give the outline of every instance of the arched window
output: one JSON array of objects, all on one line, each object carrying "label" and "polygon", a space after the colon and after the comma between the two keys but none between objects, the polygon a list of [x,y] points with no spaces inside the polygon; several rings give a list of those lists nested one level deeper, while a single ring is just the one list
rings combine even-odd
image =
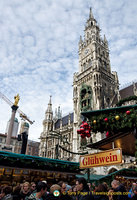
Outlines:
[{"label": "arched window", "polygon": [[92,65],[92,60],[90,58],[88,62],[88,67],[91,67]]}]

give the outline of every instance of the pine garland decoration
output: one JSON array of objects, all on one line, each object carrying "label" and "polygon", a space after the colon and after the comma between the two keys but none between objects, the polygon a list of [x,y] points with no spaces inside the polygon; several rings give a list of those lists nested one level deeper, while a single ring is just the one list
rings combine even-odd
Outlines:
[{"label": "pine garland decoration", "polygon": [[[109,130],[110,134],[121,132],[133,131],[137,126],[137,110],[134,109],[134,108],[127,111],[130,113],[128,114],[124,111],[125,112],[120,112],[116,111],[112,113],[113,112],[106,114],[102,114],[94,116],[91,116],[88,122],[90,124],[92,132],[96,132],[95,133],[99,132],[103,133]],[[117,121],[116,116],[118,116],[118,120]],[[105,118],[106,120],[106,121],[104,120]],[[96,123],[93,122],[97,121],[96,122]]]}]

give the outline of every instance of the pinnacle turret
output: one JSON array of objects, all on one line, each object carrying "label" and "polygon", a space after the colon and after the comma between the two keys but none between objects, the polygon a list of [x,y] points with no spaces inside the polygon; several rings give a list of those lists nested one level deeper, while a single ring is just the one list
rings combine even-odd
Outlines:
[{"label": "pinnacle turret", "polygon": [[108,44],[108,42],[105,35],[104,36],[104,42],[107,46]]},{"label": "pinnacle turret", "polygon": [[55,115],[54,120],[57,120],[62,118],[62,112],[60,108],[60,106],[58,106],[58,110],[56,107],[55,111]]},{"label": "pinnacle turret", "polygon": [[52,96],[50,96],[50,97],[47,109],[45,115],[46,120],[52,120],[53,116],[52,106],[51,99]]},{"label": "pinnacle turret", "polygon": [[51,97],[53,96],[50,96],[50,101],[49,99],[48,107],[46,112],[52,112],[52,108]]},{"label": "pinnacle turret", "polygon": [[93,13],[92,12],[92,8],[90,7],[89,19],[94,19]]}]

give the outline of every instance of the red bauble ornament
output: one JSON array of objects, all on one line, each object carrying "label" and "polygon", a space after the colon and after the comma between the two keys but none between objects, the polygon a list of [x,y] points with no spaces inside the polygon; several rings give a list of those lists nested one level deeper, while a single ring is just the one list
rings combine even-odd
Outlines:
[{"label": "red bauble ornament", "polygon": [[90,136],[91,138],[91,134],[89,132],[86,136],[89,138]]},{"label": "red bauble ornament", "polygon": [[81,134],[81,130],[79,128],[77,131],[77,134]]},{"label": "red bauble ornament", "polygon": [[81,138],[85,138],[87,136],[84,134],[80,134],[81,136]]},{"label": "red bauble ornament", "polygon": [[84,127],[83,123],[81,126],[80,124],[80,128],[84,128]]},{"label": "red bauble ornament", "polygon": [[90,133],[90,131],[89,130],[85,130],[85,133],[86,135]]},{"label": "red bauble ornament", "polygon": [[108,122],[108,118],[107,117],[103,120],[106,122]]},{"label": "red bauble ornament", "polygon": [[83,133],[84,133],[85,129],[84,128],[80,128],[80,132]]},{"label": "red bauble ornament", "polygon": [[132,111],[126,111],[126,113],[128,116],[131,112]]},{"label": "red bauble ornament", "polygon": [[86,130],[89,126],[87,122],[83,123],[83,125]]},{"label": "red bauble ornament", "polygon": [[109,132],[107,130],[106,135],[106,137],[109,137]]}]

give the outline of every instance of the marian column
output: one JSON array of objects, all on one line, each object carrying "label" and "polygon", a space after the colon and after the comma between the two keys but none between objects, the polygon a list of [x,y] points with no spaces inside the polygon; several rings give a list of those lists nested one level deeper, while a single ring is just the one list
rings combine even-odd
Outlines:
[{"label": "marian column", "polygon": [[12,113],[9,126],[8,131],[7,137],[6,140],[6,145],[3,150],[5,149],[6,150],[12,151],[12,148],[10,147],[12,134],[14,121],[16,112],[18,108],[18,103],[20,98],[18,93],[17,96],[14,97],[15,101],[12,107],[11,106],[12,110]]}]

